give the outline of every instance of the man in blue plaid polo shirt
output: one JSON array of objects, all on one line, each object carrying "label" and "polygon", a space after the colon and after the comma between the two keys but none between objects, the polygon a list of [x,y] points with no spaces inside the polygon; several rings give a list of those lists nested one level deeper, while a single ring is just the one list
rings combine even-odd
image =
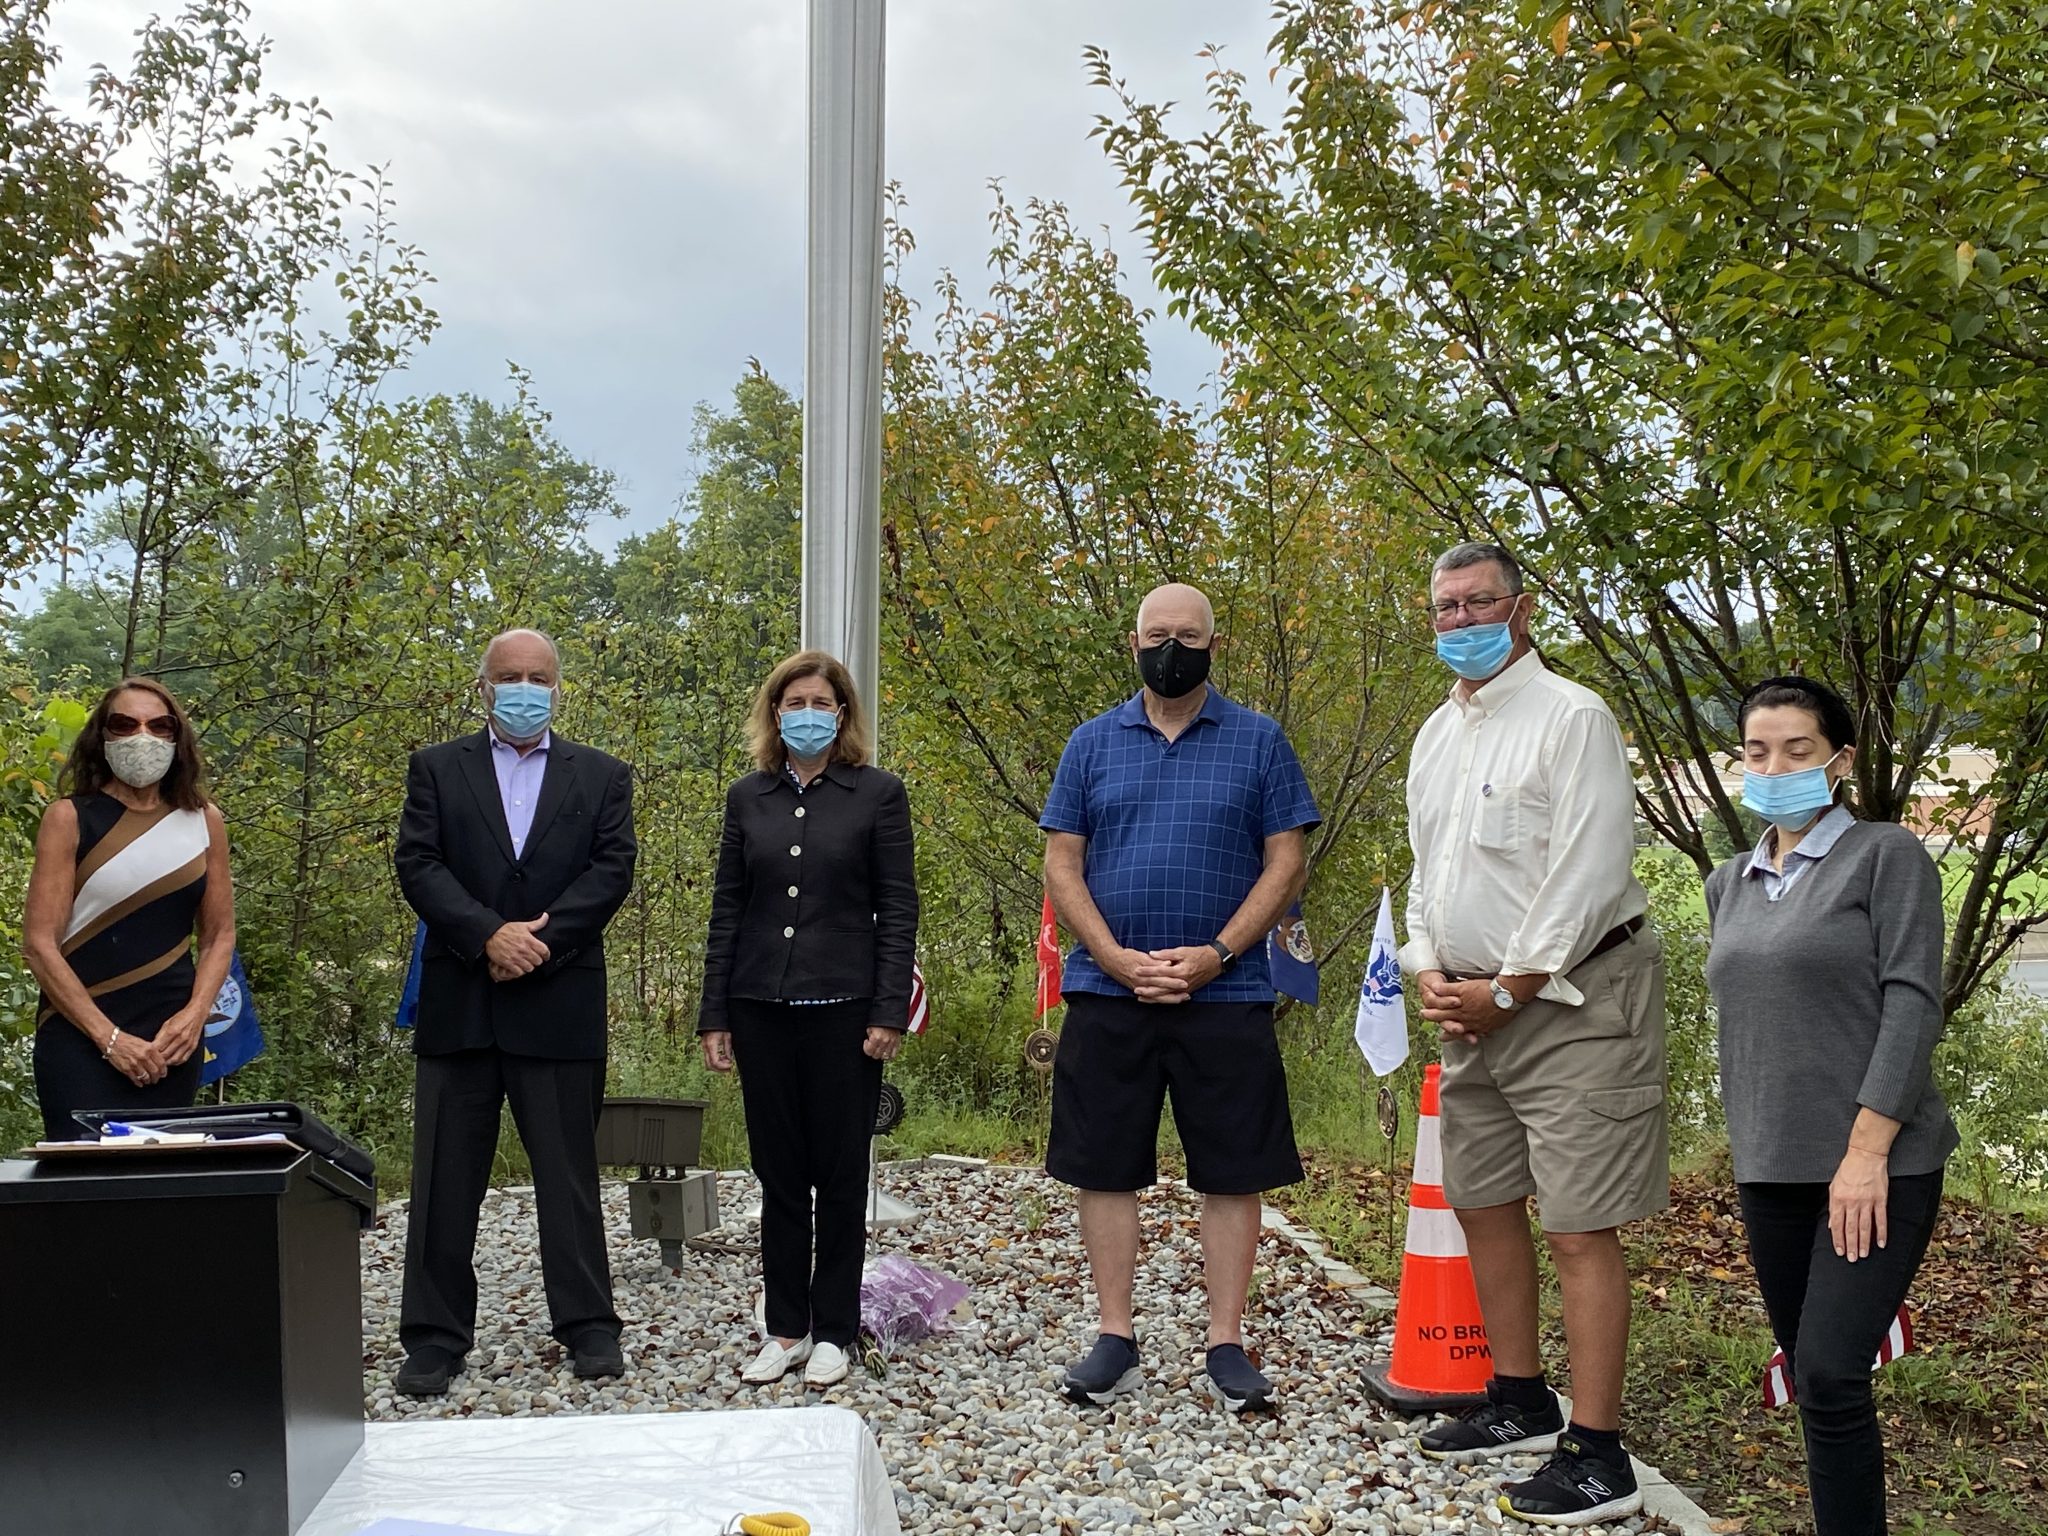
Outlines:
[{"label": "man in blue plaid polo shirt", "polygon": [[1130,644],[1144,686],[1131,700],[1077,728],[1065,749],[1039,825],[1047,832],[1046,883],[1059,920],[1079,939],[1062,982],[1069,1011],[1055,1065],[1047,1171],[1078,1189],[1081,1223],[1098,1297],[1100,1332],[1091,1353],[1068,1371],[1063,1389],[1075,1402],[1104,1404],[1140,1385],[1131,1300],[1139,1236],[1137,1190],[1154,1182],[1160,1109],[1170,1092],[1191,1186],[1204,1194],[1202,1237],[1209,1306],[1207,1384],[1233,1413],[1269,1404],[1272,1387],[1242,1350],[1242,1317],[1259,1233],[1262,1192],[1300,1179],[1263,940],[1299,894],[1306,876],[1305,835],[1320,819],[1297,758],[1277,723],[1229,701],[1206,684],[1216,634],[1212,606],[1198,589],[1176,583],[1153,590],[1141,604]]}]

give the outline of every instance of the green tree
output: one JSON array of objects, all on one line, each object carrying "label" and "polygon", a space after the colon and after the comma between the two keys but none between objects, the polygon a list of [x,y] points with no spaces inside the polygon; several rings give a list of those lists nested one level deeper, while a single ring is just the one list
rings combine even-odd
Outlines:
[{"label": "green tree", "polygon": [[[1259,122],[1240,73],[1210,71],[1206,128],[1183,138],[1096,59],[1097,79],[1120,104],[1100,129],[1141,210],[1172,306],[1231,347],[1268,398],[1308,423],[1358,472],[1424,513],[1436,538],[1490,536],[1524,553],[1549,603],[1553,656],[1611,698],[1639,756],[1644,817],[1704,870],[1712,840],[1748,838],[1718,775],[1733,754],[1733,702],[1748,679],[1797,669],[1829,677],[1849,696],[1861,726],[1856,788],[1867,813],[1896,820],[1915,810],[1960,743],[1996,751],[2001,777],[1983,792],[1952,786],[1937,812],[1955,828],[1990,818],[1948,870],[1960,889],[1946,984],[1950,1009],[1962,1006],[2037,915],[2016,904],[2048,836],[2048,697],[2025,516],[2040,429],[2024,354],[2041,195],[2027,168],[2033,107],[1996,122],[1968,61],[2003,36],[1993,71],[2039,78],[2040,35],[1971,13],[1971,44],[1923,78],[1917,62],[1947,24],[1907,4],[1686,6],[1651,23],[1615,7],[1417,6],[1282,0],[1272,52],[1290,101],[1279,129]],[[1922,192],[1970,167],[1972,215]],[[1751,210],[1720,173],[1737,162],[1753,203],[1769,181],[1768,215]],[[1927,230],[1950,222],[1942,267],[1930,262]],[[1954,160],[1923,114],[1963,135]],[[1873,211],[1869,235],[1840,230],[1854,209]]]}]

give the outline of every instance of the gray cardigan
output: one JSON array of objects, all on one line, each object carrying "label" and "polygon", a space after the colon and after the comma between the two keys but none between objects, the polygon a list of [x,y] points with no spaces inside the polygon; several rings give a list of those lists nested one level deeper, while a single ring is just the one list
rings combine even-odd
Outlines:
[{"label": "gray cardigan", "polygon": [[1773,904],[1745,853],[1713,870],[1705,886],[1713,939],[1705,972],[1718,1012],[1722,1094],[1738,1182],[1830,1182],[1844,1155],[1859,1105],[1901,1122],[1888,1169],[1899,1176],[1934,1172],[1958,1144],[1957,1132],[1930,1074],[1931,1055],[1944,1030],[1942,999],[1943,908],[1937,868],[1914,834],[1893,823],[1857,822]]}]

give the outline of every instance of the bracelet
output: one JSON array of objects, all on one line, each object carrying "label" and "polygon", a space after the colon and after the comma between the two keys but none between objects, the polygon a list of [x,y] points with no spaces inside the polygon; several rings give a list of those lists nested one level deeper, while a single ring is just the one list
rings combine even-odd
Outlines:
[{"label": "bracelet", "polygon": [[1889,1152],[1888,1148],[1880,1150],[1858,1145],[1852,1140],[1849,1144],[1850,1149],[1888,1160]]},{"label": "bracelet", "polygon": [[115,1026],[109,1036],[102,1053],[104,1059],[110,1060],[112,1051],[121,1033],[119,1027]]}]

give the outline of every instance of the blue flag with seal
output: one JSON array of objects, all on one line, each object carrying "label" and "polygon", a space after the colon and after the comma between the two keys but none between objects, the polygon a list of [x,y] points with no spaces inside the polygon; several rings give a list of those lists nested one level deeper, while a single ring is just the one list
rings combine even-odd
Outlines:
[{"label": "blue flag with seal", "polygon": [[419,1000],[424,946],[427,932],[427,925],[421,920],[417,924],[411,951],[409,965],[393,1025],[395,1029],[405,1030],[415,1028]]},{"label": "blue flag with seal", "polygon": [[229,972],[217,994],[204,1025],[201,1046],[203,1054],[199,1082],[203,1086],[220,1081],[262,1053],[265,1047],[246,973],[238,951],[232,955]]},{"label": "blue flag with seal", "polygon": [[1319,970],[1301,906],[1297,900],[1266,938],[1270,975],[1275,990],[1313,1008],[1319,1001]]}]

